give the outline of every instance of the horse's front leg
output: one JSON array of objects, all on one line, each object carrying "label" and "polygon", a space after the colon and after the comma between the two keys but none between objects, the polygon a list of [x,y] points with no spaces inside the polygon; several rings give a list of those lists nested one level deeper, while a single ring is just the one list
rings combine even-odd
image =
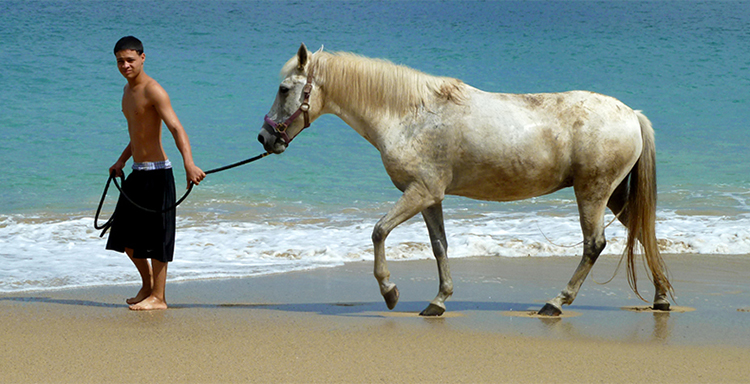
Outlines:
[{"label": "horse's front leg", "polygon": [[447,243],[444,226],[442,207],[442,203],[438,203],[421,212],[422,214],[430,236],[433,253],[437,261],[439,280],[439,292],[433,301],[419,314],[422,316],[440,316],[445,312],[446,308],[444,302],[453,294],[453,285],[447,255]]},{"label": "horse's front leg", "polygon": [[399,294],[396,284],[389,282],[390,275],[385,256],[385,240],[392,230],[397,226],[412,217],[434,203],[435,199],[430,197],[428,193],[413,185],[407,188],[402,196],[386,215],[379,220],[374,229],[372,234],[372,238],[374,249],[374,275],[378,282],[381,294],[384,298],[389,309],[393,309],[397,303],[399,298]]}]

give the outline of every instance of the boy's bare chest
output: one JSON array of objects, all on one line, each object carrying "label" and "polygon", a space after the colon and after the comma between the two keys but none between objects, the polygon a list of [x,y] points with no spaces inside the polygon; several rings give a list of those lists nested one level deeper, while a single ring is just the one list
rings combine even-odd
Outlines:
[{"label": "boy's bare chest", "polygon": [[140,122],[142,123],[148,121],[157,115],[157,112],[154,106],[146,96],[144,92],[136,90],[135,91],[128,89],[123,93],[122,104],[122,111],[128,121],[132,123]]}]

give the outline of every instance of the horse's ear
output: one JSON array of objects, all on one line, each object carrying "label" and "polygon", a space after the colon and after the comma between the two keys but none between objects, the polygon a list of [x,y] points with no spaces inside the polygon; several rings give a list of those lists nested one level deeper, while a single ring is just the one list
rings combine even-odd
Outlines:
[{"label": "horse's ear", "polygon": [[306,65],[308,61],[308,51],[304,43],[302,43],[297,53],[298,60],[298,64],[297,69],[301,71],[302,70],[303,70]]},{"label": "horse's ear", "polygon": [[316,54],[323,51],[324,50],[324,46],[322,44],[318,51],[315,52],[315,54]]}]

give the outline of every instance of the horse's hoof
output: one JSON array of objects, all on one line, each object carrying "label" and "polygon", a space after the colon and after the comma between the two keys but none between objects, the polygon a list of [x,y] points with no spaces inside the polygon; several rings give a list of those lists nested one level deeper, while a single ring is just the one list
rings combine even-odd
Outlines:
[{"label": "horse's hoof", "polygon": [[670,303],[668,302],[664,303],[654,303],[653,308],[653,310],[662,311],[669,311],[670,309]]},{"label": "horse's hoof", "polygon": [[386,303],[389,310],[391,310],[395,307],[398,302],[399,298],[399,293],[398,289],[395,285],[391,290],[383,295],[384,298]]},{"label": "horse's hoof", "polygon": [[445,312],[445,308],[434,304],[430,303],[427,308],[426,308],[418,315],[423,316],[440,316]]},{"label": "horse's hoof", "polygon": [[562,314],[562,311],[554,305],[547,303],[543,308],[539,310],[537,314],[539,315],[546,316],[558,316]]}]

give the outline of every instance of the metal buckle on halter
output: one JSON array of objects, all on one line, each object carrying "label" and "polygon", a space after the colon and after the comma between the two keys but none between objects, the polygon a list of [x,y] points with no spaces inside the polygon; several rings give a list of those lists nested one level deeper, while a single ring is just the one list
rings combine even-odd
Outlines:
[{"label": "metal buckle on halter", "polygon": [[284,133],[288,127],[285,123],[281,122],[283,123],[279,123],[274,127],[276,131],[280,133]]},{"label": "metal buckle on halter", "polygon": [[310,104],[306,102],[305,102],[301,104],[299,108],[302,112],[308,112],[310,108]]}]

